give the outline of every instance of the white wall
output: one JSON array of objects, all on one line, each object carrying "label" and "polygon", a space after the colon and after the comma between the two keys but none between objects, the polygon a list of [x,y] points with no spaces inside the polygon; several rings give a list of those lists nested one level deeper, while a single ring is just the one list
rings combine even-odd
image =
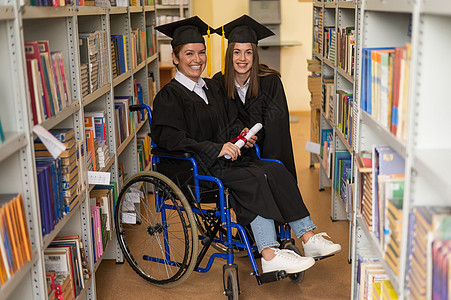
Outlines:
[{"label": "white wall", "polygon": [[[306,60],[311,58],[312,33],[312,2],[305,3],[294,0],[281,0],[281,5],[282,23],[280,28],[282,41],[297,41],[301,43],[301,46],[287,47],[281,49],[281,73],[290,111],[306,111],[310,110],[309,102],[310,100],[310,94],[307,88],[307,76],[308,76]],[[216,28],[244,14],[249,14],[249,1],[244,0],[229,0],[225,1],[217,0],[193,0],[193,15],[197,15],[215,29]],[[221,39],[219,35],[212,35],[212,76],[221,69],[221,50],[220,45]],[[207,76],[205,71],[203,76]],[[225,44],[227,47],[227,40]]]}]

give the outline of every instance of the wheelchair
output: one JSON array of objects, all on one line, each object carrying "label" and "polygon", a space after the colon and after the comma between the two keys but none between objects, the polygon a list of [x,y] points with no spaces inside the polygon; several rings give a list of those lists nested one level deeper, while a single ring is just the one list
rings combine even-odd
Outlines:
[{"label": "wheelchair", "polygon": [[[219,258],[225,260],[223,268],[223,282],[224,294],[230,299],[238,299],[240,292],[238,276],[238,267],[233,258],[248,256],[254,275],[259,285],[280,280],[288,277],[297,284],[303,280],[305,271],[295,274],[287,274],[284,270],[265,273],[260,273],[255,258],[258,254],[257,247],[252,244],[252,233],[248,229],[237,223],[229,203],[229,192],[218,178],[199,174],[197,162],[190,153],[169,152],[156,146],[152,141],[152,171],[142,171],[132,176],[124,184],[118,196],[114,217],[118,242],[125,258],[136,273],[154,285],[164,288],[171,288],[179,285],[187,279],[193,271],[205,273],[210,270],[215,259]],[[289,249],[301,254],[292,237],[289,224],[278,226],[277,235],[281,248]],[[130,105],[130,111],[146,110],[151,125],[152,111],[148,105]],[[200,266],[211,246],[217,251],[210,256],[206,265]],[[258,147],[255,147],[259,158],[260,154]],[[201,250],[198,244],[202,244]]]}]

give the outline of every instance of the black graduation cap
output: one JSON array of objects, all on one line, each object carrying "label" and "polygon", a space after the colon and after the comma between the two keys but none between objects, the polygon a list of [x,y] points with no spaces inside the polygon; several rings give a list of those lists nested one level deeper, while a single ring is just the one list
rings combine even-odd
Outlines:
[{"label": "black graduation cap", "polygon": [[174,22],[165,24],[155,27],[155,29],[165,34],[173,39],[171,42],[172,48],[174,48],[179,45],[190,43],[205,43],[202,35],[206,35],[209,27],[206,23],[201,20],[198,16],[194,16],[189,18]]},{"label": "black graduation cap", "polygon": [[[229,42],[252,43],[257,45],[259,40],[274,35],[272,31],[247,15],[244,15],[224,25],[223,26],[225,38],[227,38]],[[220,27],[215,30],[216,34],[222,35],[222,27]]]}]

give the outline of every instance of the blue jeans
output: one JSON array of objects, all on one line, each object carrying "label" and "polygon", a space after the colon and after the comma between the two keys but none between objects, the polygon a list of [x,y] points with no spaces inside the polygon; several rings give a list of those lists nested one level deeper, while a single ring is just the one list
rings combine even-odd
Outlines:
[{"label": "blue jeans", "polygon": [[[264,249],[268,247],[277,247],[280,245],[277,241],[277,239],[274,221],[270,219],[266,219],[260,216],[258,216],[250,223],[259,253]],[[294,221],[290,222],[289,224],[295,234],[297,238],[300,238],[303,234],[316,228],[309,215],[307,217]]]}]

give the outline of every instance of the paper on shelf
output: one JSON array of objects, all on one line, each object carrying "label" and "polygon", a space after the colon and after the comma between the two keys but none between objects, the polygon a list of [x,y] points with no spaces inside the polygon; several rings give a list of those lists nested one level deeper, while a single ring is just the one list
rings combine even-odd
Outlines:
[{"label": "paper on shelf", "polygon": [[97,184],[106,185],[110,184],[110,177],[111,173],[109,172],[104,172],[88,171],[88,184]]},{"label": "paper on shelf", "polygon": [[305,150],[309,152],[311,152],[315,154],[320,154],[320,144],[311,142],[312,141],[307,141],[306,143]]},{"label": "paper on shelf", "polygon": [[62,143],[52,134],[50,132],[40,125],[36,125],[33,127],[33,131],[39,138],[54,158],[55,159],[64,151],[66,150],[66,146]]}]

